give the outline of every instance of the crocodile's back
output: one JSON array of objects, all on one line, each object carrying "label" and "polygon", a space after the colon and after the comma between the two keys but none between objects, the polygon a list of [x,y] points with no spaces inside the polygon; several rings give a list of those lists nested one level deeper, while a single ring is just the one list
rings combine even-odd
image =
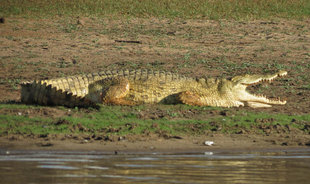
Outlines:
[{"label": "crocodile's back", "polygon": [[[157,103],[161,102],[166,103],[176,103],[180,102],[174,97],[179,93],[193,87],[198,84],[195,78],[191,78],[180,75],[173,73],[161,71],[145,70],[133,70],[131,71],[126,70],[120,71],[117,75],[110,77],[104,78],[95,82],[90,84],[88,93],[86,97],[92,101],[99,103],[103,102],[102,101],[100,93],[105,93],[105,90],[108,90],[111,83],[113,83],[110,79],[117,77],[117,83],[121,82],[118,80],[124,80],[128,82],[129,90],[123,98],[128,101],[130,101],[138,104],[145,103]],[[126,89],[117,88],[121,91]]]},{"label": "crocodile's back", "polygon": [[127,96],[127,99],[133,101],[143,103],[161,103],[159,102],[168,103],[178,103],[179,101],[175,98],[178,93],[185,91],[190,87],[191,87],[197,83],[195,79],[172,73],[168,72],[153,71],[149,71],[147,75],[142,74],[140,78],[129,78],[130,91]]},{"label": "crocodile's back", "polygon": [[120,77],[128,79],[130,81],[131,89],[128,98],[147,103],[158,102],[166,96],[180,91],[186,82],[194,79],[168,72],[148,70],[117,70],[113,71],[105,71],[84,75],[80,75],[61,78],[46,80],[27,82],[22,84],[21,101],[28,104],[53,105],[63,105],[71,107],[78,106],[88,106],[97,103],[87,98],[89,95],[91,85],[97,82],[110,78]]}]

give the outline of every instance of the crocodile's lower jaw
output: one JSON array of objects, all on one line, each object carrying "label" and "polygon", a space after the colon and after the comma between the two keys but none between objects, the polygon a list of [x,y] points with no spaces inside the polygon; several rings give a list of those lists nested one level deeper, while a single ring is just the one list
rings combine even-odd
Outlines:
[{"label": "crocodile's lower jaw", "polygon": [[[246,102],[247,106],[254,108],[263,108],[272,107],[272,105],[264,103],[257,102],[253,102],[249,101],[250,102]],[[286,101],[282,101],[276,104],[282,105],[286,104]]]}]

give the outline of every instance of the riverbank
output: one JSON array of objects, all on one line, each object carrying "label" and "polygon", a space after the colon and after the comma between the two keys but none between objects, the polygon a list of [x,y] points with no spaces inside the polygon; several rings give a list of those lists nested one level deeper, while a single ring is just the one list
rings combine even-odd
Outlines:
[{"label": "riverbank", "polygon": [[[35,139],[31,138],[11,137],[10,138],[0,137],[0,150],[28,150],[73,151],[99,151],[109,153],[149,153],[153,152],[164,153],[190,153],[201,152],[224,151],[254,151],[275,150],[310,149],[310,135],[304,136],[295,135],[287,136],[269,136],[247,135],[227,135],[219,134],[217,135],[208,136],[184,137],[162,138],[158,137],[148,138],[143,138],[136,136],[126,139],[115,141],[98,141],[74,138],[70,139],[60,139],[39,138]],[[206,145],[204,141],[211,141],[215,143],[210,146]],[[134,137],[141,140],[132,140]]]},{"label": "riverbank", "polygon": [[[123,150],[164,150],[172,148],[180,150],[229,149],[237,149],[305,147],[309,146],[310,124],[310,85],[310,52],[310,20],[307,12],[308,0],[296,3],[273,0],[262,4],[255,1],[210,1],[202,6],[193,6],[193,1],[186,6],[178,1],[169,1],[166,7],[154,1],[119,4],[113,1],[103,7],[103,1],[77,1],[68,2],[57,1],[54,7],[49,2],[33,1],[26,1],[22,4],[11,1],[4,3],[0,21],[0,131],[1,147],[5,149],[74,149],[79,150],[94,149]],[[213,77],[230,78],[237,75],[252,74],[265,74],[283,70],[289,71],[287,76],[277,79],[270,84],[262,84],[247,87],[251,93],[263,94],[270,98],[279,98],[287,100],[287,104],[274,106],[270,108],[253,109],[248,107],[232,108],[196,107],[179,104],[175,105],[166,105],[158,104],[129,107],[125,106],[108,106],[100,105],[100,109],[86,109],[59,107],[49,107],[20,104],[20,83],[24,81],[41,80],[96,72],[106,70],[122,70],[125,69],[141,69],[164,70],[190,77]],[[204,146],[204,141],[214,141],[214,146]],[[206,1],[194,1],[197,5]]]}]

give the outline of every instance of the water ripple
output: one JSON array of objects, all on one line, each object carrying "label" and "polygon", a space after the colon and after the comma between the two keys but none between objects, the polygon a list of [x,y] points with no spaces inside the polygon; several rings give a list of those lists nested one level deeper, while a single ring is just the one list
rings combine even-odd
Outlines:
[{"label": "water ripple", "polygon": [[94,162],[93,160],[83,159],[77,159],[61,158],[34,158],[20,157],[12,156],[14,157],[8,156],[2,156],[1,158],[0,156],[0,161],[23,161],[34,162],[32,161],[41,162]]},{"label": "water ripple", "polygon": [[41,168],[54,169],[67,170],[76,170],[80,168],[76,167],[68,166],[60,165],[40,165],[36,167]]},{"label": "water ripple", "polygon": [[92,169],[105,170],[110,169],[107,167],[93,166],[84,166],[84,168]]}]

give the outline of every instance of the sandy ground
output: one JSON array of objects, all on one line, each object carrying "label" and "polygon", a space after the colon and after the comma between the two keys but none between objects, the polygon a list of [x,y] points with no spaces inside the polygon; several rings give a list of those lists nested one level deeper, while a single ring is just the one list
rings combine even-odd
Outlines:
[{"label": "sandy ground", "polygon": [[[307,137],[297,135],[293,136],[285,136],[281,135],[269,136],[247,135],[224,135],[218,134],[220,135],[192,137],[185,137],[181,139],[179,137],[167,139],[161,138],[142,140],[129,141],[127,140],[113,142],[107,141],[94,141],[70,139],[71,140],[39,139],[26,139],[14,140],[3,137],[0,138],[0,150],[10,151],[11,150],[47,150],[74,151],[96,151],[105,152],[110,154],[125,153],[150,153],[154,152],[161,153],[193,153],[198,152],[221,151],[254,151],[277,150],[305,149],[309,149],[310,144],[308,136],[306,145],[300,143]],[[210,146],[205,144],[206,141],[211,141],[214,143]]]},{"label": "sandy ground", "polygon": [[[41,20],[17,18],[6,18],[5,23],[0,23],[0,101],[4,103],[11,101],[18,102],[20,99],[19,82],[30,80],[47,79],[77,74],[95,72],[108,69],[145,68],[172,71],[189,76],[228,77],[246,73],[266,73],[281,70],[288,70],[289,76],[273,82],[271,86],[263,85],[250,89],[256,93],[263,93],[270,97],[282,97],[288,101],[287,105],[255,110],[245,107],[243,109],[254,112],[283,113],[291,115],[310,113],[310,74],[310,20],[298,21],[294,20],[252,21],[247,22],[222,20],[218,21],[202,20],[172,20],[151,18],[147,19],[137,19],[117,20],[90,18],[85,17],[66,19],[59,17]],[[169,139],[156,138],[155,140],[104,142],[87,142],[75,141],[71,139],[65,140],[50,139],[44,140],[32,138],[28,139],[18,139],[2,136],[0,140],[1,148],[58,149],[106,149],[110,151],[115,150],[163,150],[170,149],[189,150],[212,149],[269,147],[278,146],[308,146],[309,135],[299,135],[293,132],[289,134],[278,134],[266,136],[248,135],[222,135],[210,137],[206,136],[197,138]],[[215,145],[211,147],[204,146],[203,142],[209,139],[214,141]],[[62,113],[57,114],[57,110],[52,110],[52,117],[60,117]],[[42,116],[42,112],[32,111],[31,116]],[[155,111],[151,110],[143,116],[154,115]]]},{"label": "sandy ground", "polygon": [[[112,20],[84,18],[36,20],[7,18],[5,23],[0,25],[0,74],[1,78],[0,85],[0,101],[14,100],[18,101],[20,96],[18,84],[22,81],[28,80],[53,78],[77,74],[95,72],[108,69],[141,68],[157,69],[177,72],[188,76],[229,77],[240,74],[249,73],[266,73],[281,70],[288,70],[289,76],[273,84],[273,89],[265,86],[257,92],[262,92],[270,97],[281,97],[287,99],[288,105],[271,108],[263,111],[278,112],[292,114],[302,114],[310,112],[309,94],[310,50],[310,20],[301,21],[287,20],[240,22],[234,21],[186,20],[133,19],[125,20]],[[116,42],[117,40],[130,41],[138,41],[139,43]]]}]

